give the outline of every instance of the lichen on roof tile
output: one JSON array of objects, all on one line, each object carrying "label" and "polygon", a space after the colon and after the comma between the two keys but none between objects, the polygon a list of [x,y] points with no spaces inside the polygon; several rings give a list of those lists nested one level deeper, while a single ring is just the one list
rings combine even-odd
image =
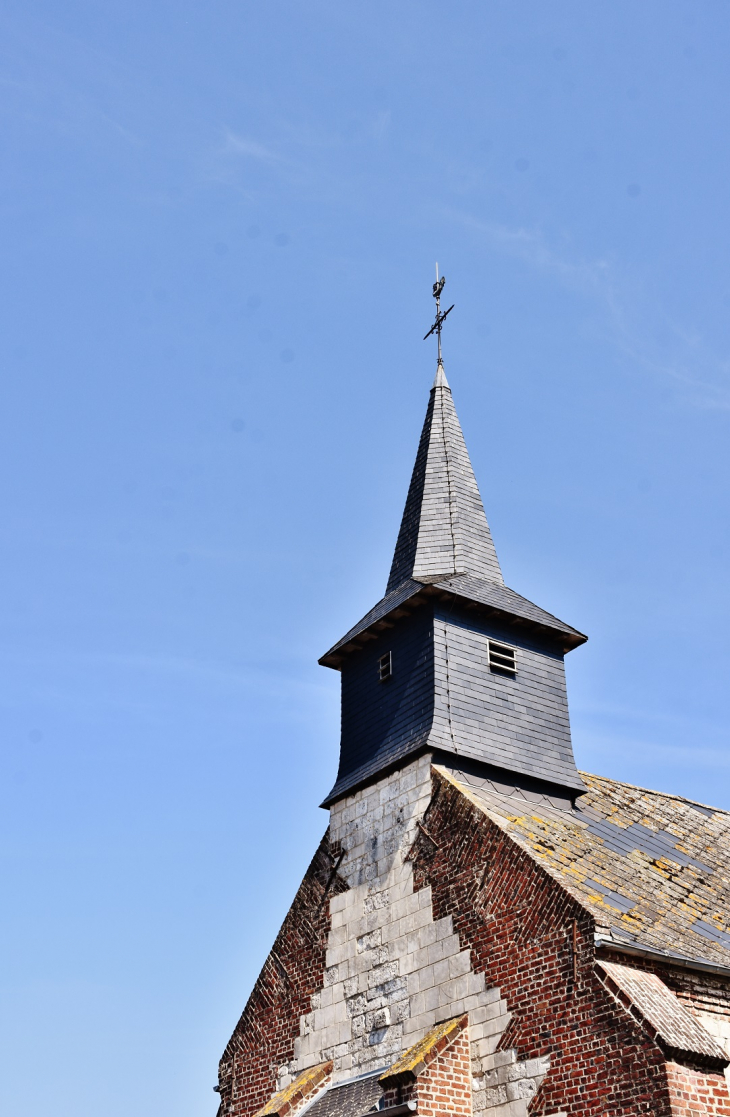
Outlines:
[{"label": "lichen on roof tile", "polygon": [[322,1085],[331,1074],[333,1069],[333,1062],[328,1062],[318,1064],[305,1070],[289,1085],[277,1093],[256,1113],[254,1117],[283,1117],[290,1112],[310,1095],[318,1086]]},{"label": "lichen on roof tile", "polygon": [[642,789],[600,776],[580,773],[588,789],[574,810],[552,810],[486,789],[452,767],[438,769],[582,903],[600,926],[612,926],[629,940],[653,949],[726,966],[730,964],[730,814],[673,795]]}]

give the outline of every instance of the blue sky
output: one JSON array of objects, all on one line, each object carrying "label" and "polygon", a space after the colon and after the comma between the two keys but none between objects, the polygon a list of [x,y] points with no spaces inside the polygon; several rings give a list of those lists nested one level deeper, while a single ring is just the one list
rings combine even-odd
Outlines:
[{"label": "blue sky", "polygon": [[0,1109],[33,1117],[213,1116],[217,1061],[326,822],[317,804],[334,779],[338,739],[338,677],[315,660],[382,595],[434,369],[430,288],[436,259],[447,277],[446,367],[508,584],[590,635],[567,663],[575,750],[580,767],[730,808],[728,733],[728,468],[730,453],[729,11],[726,2],[545,2],[384,3],[89,0],[6,0],[0,20],[3,233],[0,578],[1,835],[6,914],[1,924]]}]

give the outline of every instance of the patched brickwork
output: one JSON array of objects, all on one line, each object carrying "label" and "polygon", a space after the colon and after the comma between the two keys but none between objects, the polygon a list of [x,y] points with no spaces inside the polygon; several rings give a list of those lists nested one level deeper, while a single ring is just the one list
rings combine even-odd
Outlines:
[{"label": "patched brickwork", "polygon": [[415,1086],[415,1098],[417,1102],[419,1117],[472,1117],[471,1058],[468,1030],[464,1030],[445,1051],[434,1060],[417,1080]]},{"label": "patched brickwork", "polygon": [[593,923],[577,902],[446,779],[434,773],[434,801],[427,826],[438,845],[419,834],[414,855],[416,887],[430,887],[436,920],[450,915],[462,946],[470,948],[474,970],[485,974],[488,986],[498,986],[513,1018],[498,1043],[505,1063],[485,1076],[484,1108],[511,1115],[511,1106],[534,1090],[533,1082],[510,1072],[520,1063],[524,1066],[535,1060],[549,1060],[550,1069],[530,1105],[530,1114],[637,1114],[668,1115],[670,1111],[662,1052],[603,987],[593,970]]},{"label": "patched brickwork", "polygon": [[720,1074],[705,1074],[671,1062],[666,1065],[666,1072],[672,1117],[730,1117],[730,1098],[724,1077]]},{"label": "patched brickwork", "polygon": [[472,1117],[473,1109],[471,1081],[471,1052],[468,1029],[462,1026],[454,1037],[449,1036],[447,1041],[438,1051],[432,1059],[422,1062],[413,1074],[404,1076],[405,1080],[399,1085],[389,1085],[389,1075],[383,1079],[385,1107],[406,1102],[416,1102],[419,1117]]},{"label": "patched brickwork", "polygon": [[336,895],[347,887],[335,871],[339,850],[330,846],[328,830],[317,850],[220,1063],[219,1076],[221,1101],[219,1117],[249,1117],[264,1106],[278,1089],[291,1083],[293,1076],[282,1077],[281,1072],[292,1060],[300,1019],[311,1008],[311,996],[322,987],[327,937],[330,928],[329,895]]},{"label": "patched brickwork", "polygon": [[[390,1065],[442,1021],[468,1015],[470,1037],[461,1041],[470,1066],[468,1112],[483,1117],[546,1117],[550,1114],[688,1116],[694,1111],[679,1104],[704,1105],[696,1114],[724,1115],[728,1099],[719,1050],[683,1013],[689,1009],[700,1026],[706,1013],[723,1024],[727,1018],[728,982],[685,973],[658,974],[664,984],[641,977],[642,967],[618,958],[619,969],[608,960],[602,970],[595,956],[595,921],[577,898],[509,834],[448,773],[425,756],[334,805],[330,831],[313,862],[221,1064],[222,1116],[249,1117],[308,1068],[332,1061],[332,1089],[356,1075]],[[457,1113],[465,1098],[453,1095],[447,1112]],[[433,1095],[434,1117],[445,1098]],[[400,1100],[417,1087],[402,1085]],[[622,979],[609,988],[607,972]],[[667,1072],[669,1058],[679,1069]]]}]

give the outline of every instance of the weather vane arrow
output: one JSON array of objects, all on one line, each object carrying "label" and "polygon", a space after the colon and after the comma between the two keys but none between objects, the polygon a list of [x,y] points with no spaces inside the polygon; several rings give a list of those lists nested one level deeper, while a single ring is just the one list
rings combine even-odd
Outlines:
[{"label": "weather vane arrow", "polygon": [[439,278],[438,263],[436,265],[436,281],[433,285],[433,296],[436,300],[436,318],[434,323],[423,339],[424,341],[434,333],[437,333],[438,349],[438,353],[437,366],[442,366],[441,333],[443,321],[454,307],[454,303],[445,311],[441,313],[440,304],[440,300],[442,291],[445,284],[445,276]]}]

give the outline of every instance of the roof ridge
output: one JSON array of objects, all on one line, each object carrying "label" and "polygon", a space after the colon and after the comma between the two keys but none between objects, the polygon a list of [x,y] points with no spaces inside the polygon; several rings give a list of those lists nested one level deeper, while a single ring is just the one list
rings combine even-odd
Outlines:
[{"label": "roof ridge", "polygon": [[722,808],[683,796],[672,793],[646,787],[610,777],[579,770],[580,776],[608,782],[643,792],[647,794],[660,796],[703,808],[714,813],[721,813],[730,815],[730,809]]}]

